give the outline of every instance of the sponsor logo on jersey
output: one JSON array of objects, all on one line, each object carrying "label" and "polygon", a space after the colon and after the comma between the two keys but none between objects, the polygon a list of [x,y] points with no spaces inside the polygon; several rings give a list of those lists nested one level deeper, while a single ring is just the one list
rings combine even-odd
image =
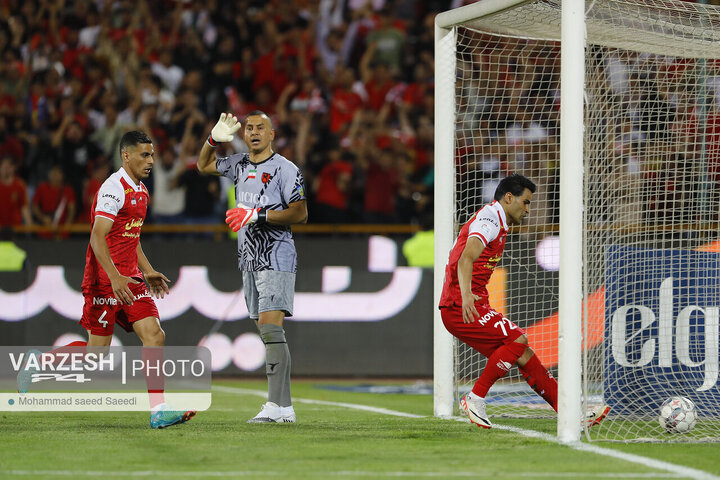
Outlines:
[{"label": "sponsor logo on jersey", "polygon": [[304,189],[305,188],[301,185],[300,184],[297,188],[297,191],[300,196],[303,197],[305,196]]},{"label": "sponsor logo on jersey", "polygon": [[104,193],[101,198],[106,198],[114,200],[114,201],[119,203],[120,201],[121,200],[117,197],[109,193]]},{"label": "sponsor logo on jersey", "polygon": [[491,231],[491,226],[487,223],[482,223],[478,228],[479,232],[482,233],[486,238]]},{"label": "sponsor logo on jersey", "polygon": [[128,188],[126,189],[125,189],[124,193],[127,194],[133,192],[133,189],[132,188]]},{"label": "sponsor logo on jersey", "polygon": [[269,197],[266,195],[262,195],[254,193],[244,191],[239,194],[238,203],[242,203],[246,205],[254,205],[267,206],[269,203]]},{"label": "sponsor logo on jersey", "polygon": [[133,228],[137,228],[142,226],[144,222],[142,218],[135,218],[137,219],[132,219],[128,222],[126,224],[124,229],[129,230]]}]

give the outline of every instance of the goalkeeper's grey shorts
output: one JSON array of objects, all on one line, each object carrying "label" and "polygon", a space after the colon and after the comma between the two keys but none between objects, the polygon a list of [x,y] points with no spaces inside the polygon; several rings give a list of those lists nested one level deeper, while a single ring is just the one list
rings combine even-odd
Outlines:
[{"label": "goalkeeper's grey shorts", "polygon": [[293,312],[295,280],[296,273],[269,270],[255,272],[249,271],[242,271],[244,294],[250,318],[255,320],[259,319],[259,313],[270,311],[283,311],[286,316],[292,316]]}]

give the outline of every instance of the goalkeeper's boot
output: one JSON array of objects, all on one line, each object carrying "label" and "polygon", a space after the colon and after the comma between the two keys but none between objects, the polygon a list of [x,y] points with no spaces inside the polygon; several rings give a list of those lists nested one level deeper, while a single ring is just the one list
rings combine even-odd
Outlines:
[{"label": "goalkeeper's boot", "polygon": [[584,420],[585,424],[588,428],[597,425],[603,421],[606,417],[610,410],[610,407],[607,405],[603,405],[599,407],[586,413],[586,416]]},{"label": "goalkeeper's boot", "polygon": [[472,423],[480,427],[487,429],[493,428],[486,412],[486,403],[484,399],[477,396],[470,392],[466,396],[461,399],[460,404],[463,409]]},{"label": "goalkeeper's boot", "polygon": [[34,356],[37,360],[36,364],[40,362],[40,356],[43,354],[39,350],[33,349],[27,352],[25,356],[25,361],[22,368],[18,372],[16,379],[18,393],[23,394],[27,393],[32,383],[33,374],[38,372],[39,370],[35,365],[29,366],[28,361],[29,357]]},{"label": "goalkeeper's boot", "polygon": [[181,411],[172,410],[166,405],[164,405],[158,410],[150,415],[150,426],[154,429],[160,429],[187,422],[194,417],[197,412],[195,410],[191,410],[183,412]]},{"label": "goalkeeper's boot", "polygon": [[247,423],[296,423],[296,416],[292,406],[286,407],[280,407],[276,404],[272,402],[267,402],[256,416],[248,420]]}]

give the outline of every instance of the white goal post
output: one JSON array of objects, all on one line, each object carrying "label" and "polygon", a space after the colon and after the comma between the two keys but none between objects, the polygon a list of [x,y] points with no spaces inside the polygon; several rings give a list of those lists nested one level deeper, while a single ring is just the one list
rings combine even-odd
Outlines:
[{"label": "white goal post", "polygon": [[[460,228],[490,197],[499,178],[516,170],[538,184],[527,225],[512,230],[491,290],[491,304],[528,332],[530,345],[559,379],[557,438],[564,442],[578,441],[583,431],[588,440],[633,441],[720,441],[720,395],[718,362],[720,307],[720,60],[720,8],[672,0],[484,0],[437,15],[435,25],[435,232],[434,305],[438,304],[447,257]],[[434,308],[434,414],[441,417],[457,414],[457,398],[471,387],[486,361],[450,336]],[[554,418],[554,413],[531,392],[515,368],[489,391],[489,415]],[[692,432],[668,437],[658,423],[659,405],[671,396],[685,396],[697,404],[699,419]],[[583,411],[607,401],[613,407],[608,421],[590,430],[580,428]]]}]

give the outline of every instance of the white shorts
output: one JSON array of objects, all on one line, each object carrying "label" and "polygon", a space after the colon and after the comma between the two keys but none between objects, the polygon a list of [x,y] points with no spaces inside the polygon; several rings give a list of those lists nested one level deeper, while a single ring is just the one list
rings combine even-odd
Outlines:
[{"label": "white shorts", "polygon": [[286,316],[292,316],[294,301],[295,273],[269,270],[255,272],[243,271],[243,290],[250,318],[256,320],[261,312],[276,311],[283,311]]}]

